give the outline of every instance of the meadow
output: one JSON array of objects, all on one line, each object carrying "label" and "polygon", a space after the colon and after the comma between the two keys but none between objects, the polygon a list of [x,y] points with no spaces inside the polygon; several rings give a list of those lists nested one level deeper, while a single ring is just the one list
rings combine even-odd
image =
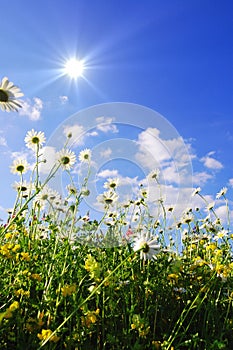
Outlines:
[{"label": "meadow", "polygon": [[[20,157],[12,163],[11,172],[18,176],[18,181],[14,183],[16,198],[7,220],[0,226],[0,271],[1,275],[0,302],[0,349],[59,349],[75,350],[102,349],[142,350],[151,349],[231,349],[233,345],[233,266],[232,245],[233,235],[230,229],[230,222],[222,222],[215,212],[213,204],[207,205],[207,212],[203,212],[198,208],[188,208],[181,219],[174,222],[172,232],[166,225],[166,217],[174,208],[164,208],[162,200],[159,204],[162,214],[155,218],[149,211],[146,188],[139,188],[140,195],[124,203],[118,201],[118,179],[108,179],[104,185],[105,191],[97,197],[104,207],[103,217],[96,219],[79,210],[82,202],[89,196],[88,181],[92,150],[84,149],[77,155],[65,145],[56,155],[56,160],[47,178],[42,182],[40,176],[40,169],[42,149],[46,140],[44,133],[30,130],[25,137],[26,147],[34,152],[34,164],[28,164],[26,160]],[[21,106],[17,100],[21,93],[4,80],[0,88],[0,104],[5,111],[15,110]],[[49,187],[49,183],[60,168],[71,177],[65,198]],[[71,169],[76,162],[87,164],[86,181],[77,188],[72,180]],[[225,186],[215,197],[225,201],[227,214],[229,210]],[[159,178],[156,172],[151,176],[159,187]],[[203,197],[198,187],[192,195]],[[135,215],[137,219],[132,223],[128,220]],[[26,173],[29,180],[24,179]]]}]

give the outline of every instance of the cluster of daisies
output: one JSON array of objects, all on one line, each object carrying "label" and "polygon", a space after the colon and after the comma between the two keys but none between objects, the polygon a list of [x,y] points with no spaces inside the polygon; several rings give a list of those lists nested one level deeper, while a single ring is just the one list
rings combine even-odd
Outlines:
[{"label": "cluster of daisies", "polygon": [[[44,133],[40,131],[38,132],[33,129],[28,132],[25,138],[26,147],[30,149],[37,152],[41,149],[46,140]],[[56,159],[59,164],[63,170],[70,170],[76,162],[76,156],[74,152],[66,148],[64,148],[56,153]],[[26,159],[19,158],[14,160],[11,166],[11,172],[14,174],[18,174],[22,175],[28,171],[30,167]],[[78,158],[80,162],[90,163],[91,157],[91,153],[90,149],[83,149],[79,154]]]}]

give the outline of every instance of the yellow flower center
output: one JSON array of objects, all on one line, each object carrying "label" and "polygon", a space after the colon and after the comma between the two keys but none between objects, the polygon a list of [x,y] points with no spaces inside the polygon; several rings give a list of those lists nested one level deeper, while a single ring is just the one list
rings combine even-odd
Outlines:
[{"label": "yellow flower center", "polygon": [[143,252],[144,253],[148,253],[150,249],[149,245],[145,242],[143,242],[140,247]]},{"label": "yellow flower center", "polygon": [[17,166],[16,169],[18,172],[22,173],[24,170],[24,166],[21,164]]},{"label": "yellow flower center", "polygon": [[61,163],[64,165],[66,165],[70,163],[70,158],[66,156],[65,156],[61,158]]},{"label": "yellow flower center", "polygon": [[38,144],[39,142],[39,138],[36,136],[34,136],[31,141],[32,141],[33,144]]},{"label": "yellow flower center", "polygon": [[4,91],[5,90],[0,89],[0,102],[8,102],[9,98],[8,94]]}]

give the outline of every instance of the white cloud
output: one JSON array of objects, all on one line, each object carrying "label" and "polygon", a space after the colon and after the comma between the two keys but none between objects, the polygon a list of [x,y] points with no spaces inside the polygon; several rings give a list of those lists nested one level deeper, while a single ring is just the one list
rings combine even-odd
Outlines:
[{"label": "white cloud", "polygon": [[208,168],[208,169],[219,170],[223,168],[223,166],[221,162],[212,157],[212,154],[213,156],[215,152],[211,151],[213,152],[209,152],[206,156],[201,158],[201,162],[203,162],[204,166]]},{"label": "white cloud", "polygon": [[110,148],[106,148],[106,149],[100,152],[100,156],[103,158],[109,158],[109,155],[110,157],[112,153],[112,149]]},{"label": "white cloud", "polygon": [[229,184],[232,188],[233,186],[233,178],[229,179]]},{"label": "white cloud", "polygon": [[63,105],[66,104],[68,101],[68,96],[62,95],[63,96],[59,96],[59,99],[62,105],[63,103]]},{"label": "white cloud", "polygon": [[201,186],[205,184],[205,183],[213,178],[213,175],[210,174],[204,171],[202,172],[200,172],[194,173],[192,178],[193,180],[193,184],[196,185]]},{"label": "white cloud", "polygon": [[98,136],[98,132],[96,131],[91,131],[93,132],[88,132],[87,131],[86,136],[91,136],[95,137]]},{"label": "white cloud", "polygon": [[195,157],[192,153],[190,144],[185,144],[182,138],[180,137],[168,139],[161,139],[160,132],[157,128],[148,128],[139,134],[136,143],[138,146],[139,151],[135,155],[135,159],[139,162],[140,166],[144,167],[151,171],[155,169],[160,169],[161,177],[165,182],[180,183],[191,183],[192,179],[192,170],[191,159]]},{"label": "white cloud", "polygon": [[5,138],[6,137],[0,136],[0,146],[7,146],[7,142]]},{"label": "white cloud", "polygon": [[42,155],[41,160],[45,160],[47,162],[41,162],[39,168],[40,174],[45,174],[45,175],[49,174],[50,171],[55,163],[56,155],[56,149],[53,147],[49,146],[45,146],[42,150],[43,151]]},{"label": "white cloud", "polygon": [[107,169],[103,170],[96,175],[101,178],[106,178],[119,177],[119,175],[118,170],[114,170]]},{"label": "white cloud", "polygon": [[83,126],[78,124],[73,124],[75,125],[65,125],[63,130],[63,134],[67,137],[70,133],[71,137],[70,139],[74,146],[75,145],[82,145],[83,143],[85,134],[84,133],[84,128]]},{"label": "white cloud", "polygon": [[43,108],[43,103],[41,99],[37,97],[34,97],[32,102],[30,99],[26,99],[28,100],[22,102],[22,107],[19,111],[19,113],[21,116],[25,116],[29,118],[31,120],[36,121],[40,119],[41,117],[41,111]]},{"label": "white cloud", "polygon": [[96,118],[96,122],[99,124],[95,127],[99,130],[105,133],[110,132],[114,133],[118,133],[118,130],[116,125],[112,124],[112,123],[114,120],[114,118],[101,116]]},{"label": "white cloud", "polygon": [[227,208],[226,205],[222,205],[218,207],[214,210],[218,218],[220,218],[220,219],[223,224],[227,224],[229,219],[230,219],[231,223],[233,219],[233,211],[231,210],[229,210],[229,213]]}]

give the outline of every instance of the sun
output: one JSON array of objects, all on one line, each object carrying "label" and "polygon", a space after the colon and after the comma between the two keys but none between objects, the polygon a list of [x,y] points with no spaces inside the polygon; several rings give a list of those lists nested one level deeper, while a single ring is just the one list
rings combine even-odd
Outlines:
[{"label": "sun", "polygon": [[85,69],[84,62],[81,60],[75,59],[77,58],[73,58],[66,61],[64,69],[64,73],[69,76],[69,77],[73,79],[83,76],[83,73]]}]

